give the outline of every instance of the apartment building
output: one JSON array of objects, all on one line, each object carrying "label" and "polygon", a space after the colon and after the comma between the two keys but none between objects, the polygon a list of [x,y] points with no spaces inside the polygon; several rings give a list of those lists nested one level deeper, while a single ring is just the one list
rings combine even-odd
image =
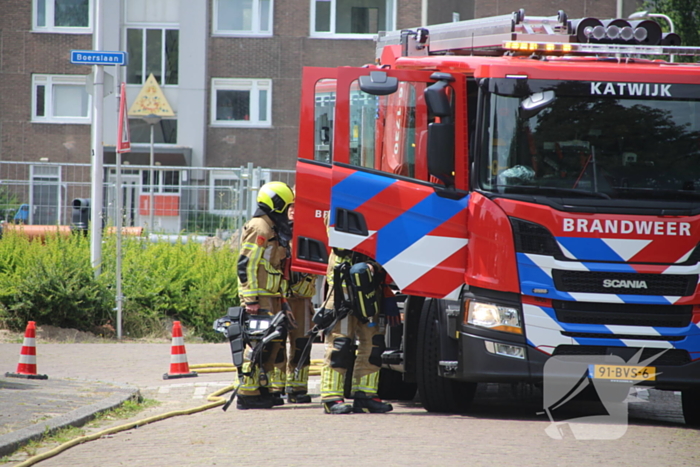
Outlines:
[{"label": "apartment building", "polygon": [[[374,61],[374,36],[377,32],[509,13],[523,7],[529,15],[554,15],[558,9],[565,9],[570,18],[589,16],[610,17],[635,11],[637,0],[496,0],[0,0],[0,162],[91,163],[92,96],[90,92],[92,66],[70,64],[70,50],[93,50],[99,33],[103,50],[128,52],[127,66],[104,66],[106,77],[103,119],[104,164],[114,164],[117,133],[118,84],[126,81],[129,106],[152,73],[177,116],[163,119],[153,125],[155,163],[162,166],[220,168],[224,186],[232,176],[226,169],[252,163],[257,166],[292,170],[296,156],[301,75],[303,66],[362,65]],[[122,157],[125,165],[149,165],[151,126],[140,118],[130,119],[132,151]],[[193,182],[183,179],[178,171],[166,172],[156,182],[165,187]],[[145,173],[133,172],[133,185],[142,193],[147,180]],[[27,177],[56,177],[50,167],[41,166]]]}]

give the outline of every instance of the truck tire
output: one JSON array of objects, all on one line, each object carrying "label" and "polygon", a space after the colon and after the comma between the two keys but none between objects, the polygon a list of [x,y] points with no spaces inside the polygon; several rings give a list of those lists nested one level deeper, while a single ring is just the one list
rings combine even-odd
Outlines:
[{"label": "truck tire", "polygon": [[380,373],[378,395],[381,399],[392,400],[410,401],[413,400],[416,394],[417,387],[416,383],[409,383],[404,381],[402,373],[385,368],[381,368]]},{"label": "truck tire", "polygon": [[681,392],[682,410],[685,420],[686,425],[693,427],[700,427],[700,387],[690,387],[692,388],[686,389]]},{"label": "truck tire", "polygon": [[423,407],[430,412],[464,413],[468,410],[475,395],[477,383],[459,381],[441,377],[438,372],[440,356],[440,337],[438,318],[439,300],[428,300],[424,306],[421,315],[418,336],[416,370],[418,394]]}]

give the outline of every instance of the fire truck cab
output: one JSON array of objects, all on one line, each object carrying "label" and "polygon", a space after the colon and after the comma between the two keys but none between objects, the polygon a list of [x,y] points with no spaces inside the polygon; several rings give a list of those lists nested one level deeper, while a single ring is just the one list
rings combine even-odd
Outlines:
[{"label": "fire truck cab", "polygon": [[[700,426],[700,94],[700,65],[673,62],[675,56],[699,56],[700,48],[678,46],[680,40],[651,21],[568,19],[562,11],[552,17],[526,17],[523,10],[508,15],[386,33],[377,36],[377,63],[359,68],[305,68],[303,78],[293,268],[325,275],[329,247],[348,249],[370,256],[388,270],[404,300],[403,326],[388,329],[383,378],[386,393],[397,396],[418,393],[425,410],[443,412],[467,411],[478,382],[543,384],[551,359],[579,358],[587,362],[585,378],[681,391],[686,423]],[[580,366],[570,365],[572,378],[581,378]]]}]

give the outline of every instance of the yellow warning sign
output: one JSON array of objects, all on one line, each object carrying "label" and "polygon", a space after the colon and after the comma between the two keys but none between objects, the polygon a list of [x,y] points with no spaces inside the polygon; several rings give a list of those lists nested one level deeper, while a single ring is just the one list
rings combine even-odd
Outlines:
[{"label": "yellow warning sign", "polygon": [[129,117],[144,117],[150,115],[156,115],[162,117],[173,117],[175,114],[163,93],[153,74],[151,73],[128,112]]}]

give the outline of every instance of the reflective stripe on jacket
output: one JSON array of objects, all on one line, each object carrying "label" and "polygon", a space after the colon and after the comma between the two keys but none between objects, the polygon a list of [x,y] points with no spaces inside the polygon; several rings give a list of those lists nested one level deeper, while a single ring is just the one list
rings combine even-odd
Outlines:
[{"label": "reflective stripe on jacket", "polygon": [[290,288],[292,297],[307,298],[313,297],[316,293],[315,281],[317,276],[310,274],[294,272],[292,274],[292,279],[290,282]]},{"label": "reflective stripe on jacket", "polygon": [[272,221],[266,216],[262,216],[250,220],[244,227],[243,232],[242,247],[239,254],[238,267],[239,294],[243,302],[256,302],[259,296],[282,296],[286,292],[287,284],[283,277],[282,268],[282,262],[287,256],[287,249],[279,244],[274,231]]}]

